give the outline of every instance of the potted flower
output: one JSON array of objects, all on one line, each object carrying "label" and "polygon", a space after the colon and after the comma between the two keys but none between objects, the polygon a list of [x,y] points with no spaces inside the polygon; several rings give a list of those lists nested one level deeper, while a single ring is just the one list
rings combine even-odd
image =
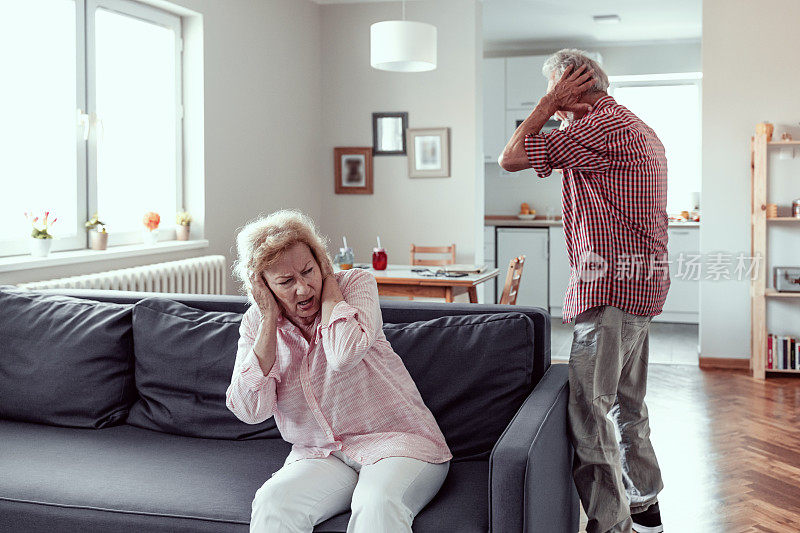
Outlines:
[{"label": "potted flower", "polygon": [[49,232],[49,228],[58,220],[55,216],[52,220],[48,220],[50,212],[45,210],[43,221],[39,223],[40,217],[36,216],[29,212],[24,213],[25,217],[29,220],[32,226],[31,239],[29,239],[31,255],[38,257],[45,257],[49,255],[50,250],[52,243],[53,235]]},{"label": "potted flower", "polygon": [[181,241],[185,241],[189,240],[190,226],[192,218],[188,212],[184,211],[177,212],[176,219],[177,226],[176,229],[176,236],[177,240]]},{"label": "potted flower", "polygon": [[143,218],[143,223],[145,227],[145,231],[143,231],[143,239],[146,245],[154,245],[158,239],[158,227],[160,223],[160,214],[153,212],[147,212]]},{"label": "potted flower", "polygon": [[105,250],[107,247],[108,239],[108,235],[105,223],[104,223],[98,219],[98,213],[96,212],[89,221],[85,222],[85,226],[89,232],[90,242],[90,248],[94,250]]}]

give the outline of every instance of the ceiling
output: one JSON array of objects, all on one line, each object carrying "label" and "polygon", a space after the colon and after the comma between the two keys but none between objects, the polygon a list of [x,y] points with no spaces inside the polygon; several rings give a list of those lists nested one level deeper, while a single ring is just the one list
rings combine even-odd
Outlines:
[{"label": "ceiling", "polygon": [[[568,43],[578,46],[593,44],[614,44],[636,42],[699,40],[701,36],[702,0],[483,0],[483,35],[486,49],[509,47]],[[591,18],[595,15],[607,15],[618,14],[622,22],[612,25],[596,24]],[[314,0],[320,4],[353,3],[368,3],[393,0]]]},{"label": "ceiling", "polygon": [[[637,42],[648,42],[664,40],[695,40],[701,37],[702,0],[484,0],[483,32],[485,45],[492,48],[502,44],[541,42],[560,42],[567,41],[577,44]],[[591,17],[595,15],[620,15],[621,23],[609,25],[596,24]]]}]

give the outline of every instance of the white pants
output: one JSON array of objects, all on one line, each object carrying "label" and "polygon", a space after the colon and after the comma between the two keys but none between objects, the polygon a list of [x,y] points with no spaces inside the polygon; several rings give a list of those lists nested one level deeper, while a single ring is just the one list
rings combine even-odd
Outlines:
[{"label": "white pants", "polygon": [[449,472],[449,463],[434,464],[406,457],[388,457],[370,465],[362,465],[337,450],[325,458],[303,459],[285,465],[257,490],[252,505],[250,531],[258,533],[311,533],[315,525],[348,510],[352,512],[347,533],[382,533],[410,532],[413,519],[438,492]]}]

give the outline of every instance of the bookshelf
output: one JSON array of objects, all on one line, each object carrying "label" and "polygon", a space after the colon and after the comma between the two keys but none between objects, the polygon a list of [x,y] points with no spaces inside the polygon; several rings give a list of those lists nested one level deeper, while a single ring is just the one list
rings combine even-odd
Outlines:
[{"label": "bookshelf", "polygon": [[773,289],[769,288],[765,290],[765,297],[772,298],[800,298],[800,293],[796,293],[778,292]]},{"label": "bookshelf", "polygon": [[754,378],[763,380],[770,375],[800,375],[800,370],[766,369],[767,353],[767,332],[766,309],[768,300],[800,300],[800,293],[778,292],[768,286],[767,258],[768,240],[767,226],[777,224],[800,224],[800,219],[792,217],[783,217],[767,218],[766,211],[768,200],[768,167],[769,151],[770,147],[800,146],[800,141],[774,141],[768,142],[766,134],[756,134],[751,140],[751,255],[755,256],[759,255],[764,259],[758,262],[755,278],[751,280],[751,371]]}]

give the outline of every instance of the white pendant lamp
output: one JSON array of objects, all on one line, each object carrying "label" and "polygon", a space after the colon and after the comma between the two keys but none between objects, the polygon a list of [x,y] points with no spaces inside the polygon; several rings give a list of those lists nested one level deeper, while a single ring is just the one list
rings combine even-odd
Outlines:
[{"label": "white pendant lamp", "polygon": [[405,21],[405,0],[402,4],[403,20],[385,21],[372,24],[371,29],[371,67],[381,70],[399,72],[418,72],[434,70],[437,65],[437,28],[429,23]]}]

